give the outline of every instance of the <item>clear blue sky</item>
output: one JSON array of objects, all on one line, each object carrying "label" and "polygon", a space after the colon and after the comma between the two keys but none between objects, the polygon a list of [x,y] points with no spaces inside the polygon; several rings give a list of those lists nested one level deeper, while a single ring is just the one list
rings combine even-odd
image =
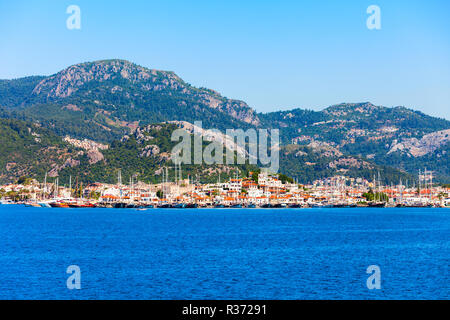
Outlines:
[{"label": "clear blue sky", "polygon": [[[6,79],[32,75],[49,75],[75,63],[111,58],[123,58],[150,68],[174,71],[189,83],[214,89],[231,98],[242,99],[258,111],[271,111],[296,107],[309,108],[317,110],[336,103],[370,101],[376,104],[388,106],[403,105],[433,115],[450,119],[450,1],[380,0],[312,1],[216,0],[196,1],[174,0],[144,1],[60,0],[12,1],[0,0],[0,78]],[[67,30],[66,25],[66,7],[76,3],[81,9],[81,30]],[[382,30],[368,30],[366,26],[367,6],[377,4],[381,9]]]}]

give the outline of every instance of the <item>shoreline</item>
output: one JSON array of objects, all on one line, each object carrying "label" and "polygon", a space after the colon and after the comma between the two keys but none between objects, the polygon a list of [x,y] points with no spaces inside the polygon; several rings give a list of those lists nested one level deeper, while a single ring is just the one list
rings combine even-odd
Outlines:
[{"label": "shoreline", "polygon": [[119,207],[98,205],[84,206],[44,206],[37,204],[32,205],[24,203],[9,203],[7,204],[0,204],[0,208],[6,208],[10,206],[21,206],[31,208],[40,208],[63,209],[115,209],[143,211],[155,209],[173,210],[188,209],[225,209],[229,210],[246,209],[252,210],[259,209],[263,210],[266,209],[308,209],[409,209],[413,208],[430,209],[435,208],[446,209],[450,209],[450,206],[403,206],[405,205],[397,206],[363,206],[351,205],[347,206],[339,205],[330,205],[298,206],[297,205],[291,206],[215,206],[208,205],[206,206],[188,206],[146,205],[136,205]]}]

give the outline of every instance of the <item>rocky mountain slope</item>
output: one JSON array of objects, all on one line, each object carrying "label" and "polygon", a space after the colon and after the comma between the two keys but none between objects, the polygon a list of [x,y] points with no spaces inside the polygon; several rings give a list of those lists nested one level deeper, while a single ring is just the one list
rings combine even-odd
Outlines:
[{"label": "rocky mountain slope", "polygon": [[16,181],[18,177],[22,176],[37,177],[42,178],[46,172],[50,172],[70,167],[78,166],[85,153],[82,149],[74,147],[64,141],[58,136],[49,130],[41,127],[39,125],[12,119],[0,119],[0,135],[1,139],[0,148],[0,182],[7,182]]},{"label": "rocky mountain slope", "polygon": [[[133,175],[142,181],[155,183],[161,181],[161,168],[166,166],[170,168],[170,178],[174,180],[173,162],[171,160],[171,151],[177,142],[172,142],[170,138],[174,130],[182,128],[192,135],[192,124],[181,122],[153,124],[138,128],[131,134],[126,135],[110,144],[103,144],[87,139],[80,140],[67,136],[63,138],[38,125],[16,120],[0,119],[0,133],[7,137],[0,147],[0,183],[15,181],[22,176],[35,178],[41,181],[47,172],[49,180],[58,177],[62,184],[68,183],[70,175],[85,183],[100,181],[114,183],[120,169],[125,182]],[[323,143],[304,146],[296,145],[285,146],[281,149],[280,158],[281,173],[286,173],[304,183],[337,174],[370,179],[379,172],[388,181],[409,178],[407,174],[394,169],[377,165],[373,162],[343,154],[327,144]],[[241,177],[258,168],[253,165],[183,165],[183,178],[191,177],[203,182],[217,181],[219,175],[223,179],[233,176],[237,171]],[[203,149],[214,140],[207,129],[201,132],[204,140]],[[223,146],[229,138],[225,136],[222,142]]]},{"label": "rocky mountain slope", "polygon": [[440,180],[450,181],[450,159],[446,150],[449,146],[448,130],[450,129],[450,121],[429,116],[420,112],[401,107],[388,108],[374,105],[370,103],[359,103],[357,104],[341,104],[329,107],[320,112],[298,109],[259,115],[262,125],[281,128],[283,143],[313,147],[325,144],[333,148],[335,152],[359,157],[381,165],[394,167],[401,170],[406,170],[413,174],[417,174],[419,169],[427,168],[435,171]]},{"label": "rocky mountain slope", "polygon": [[408,156],[417,157],[421,157],[425,155],[430,154],[434,152],[440,148],[450,143],[450,129],[439,131],[424,135],[421,139],[413,138],[409,138],[403,139],[400,143],[395,140],[393,141],[392,146],[388,153],[389,154],[396,152],[405,152]]},{"label": "rocky mountain slope", "polygon": [[[0,183],[15,181],[22,176],[34,178],[42,181],[46,172],[50,181],[57,176],[61,184],[68,183],[70,175],[82,183],[101,182],[116,183],[119,169],[125,182],[133,177],[148,183],[157,183],[161,181],[162,167],[169,167],[169,180],[174,181],[174,165],[171,159],[171,151],[177,142],[172,142],[170,138],[173,131],[181,126],[165,123],[148,125],[143,127],[138,127],[132,134],[126,135],[110,144],[101,144],[87,139],[81,140],[69,137],[62,138],[55,135],[50,131],[29,123],[16,120],[0,120],[0,133],[5,133],[8,137],[8,142],[0,147]],[[193,179],[203,182],[216,181],[220,175],[222,179],[233,176],[238,171],[241,176],[252,170],[256,170],[257,166],[243,165],[183,165],[182,179],[187,179],[188,175]],[[24,145],[21,149],[17,150],[17,145]]]},{"label": "rocky mountain slope", "polygon": [[[302,175],[312,178],[328,173],[367,172],[374,168],[389,167],[416,175],[419,169],[435,170],[437,180],[450,182],[449,137],[450,121],[433,117],[402,107],[388,108],[367,103],[345,103],[332,106],[320,111],[297,109],[262,114],[257,113],[244,102],[225,98],[213,90],[191,86],[172,72],[149,69],[123,60],[104,60],[74,65],[49,77],[30,77],[13,80],[0,80],[0,118],[12,118],[34,123],[50,130],[59,136],[79,140],[87,139],[107,145],[148,125],[169,121],[176,123],[192,123],[199,120],[203,121],[203,128],[224,130],[231,128],[279,128],[284,150],[281,171],[295,176]],[[98,160],[107,150],[83,150]],[[323,168],[319,158],[328,160]],[[151,153],[156,149],[145,151]]]},{"label": "rocky mountain slope", "polygon": [[67,134],[80,138],[87,138],[109,142],[141,125],[171,120],[189,121],[193,122],[200,119],[207,125],[213,125],[224,129],[228,127],[247,127],[260,124],[255,111],[242,101],[228,99],[213,90],[193,87],[172,72],[148,69],[124,60],[106,60],[75,65],[48,77],[37,77],[13,80],[3,80],[0,84],[0,105],[8,109],[13,117],[32,121],[38,121],[61,135]]}]

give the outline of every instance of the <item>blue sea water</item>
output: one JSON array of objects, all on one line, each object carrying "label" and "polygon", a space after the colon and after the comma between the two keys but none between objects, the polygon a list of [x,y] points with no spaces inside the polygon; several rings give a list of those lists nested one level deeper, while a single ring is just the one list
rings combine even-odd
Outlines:
[{"label": "blue sea water", "polygon": [[[151,209],[144,211],[129,209],[78,209],[32,208],[20,206],[0,205],[0,299],[450,299],[450,209],[379,209],[375,208],[327,209]],[[366,268],[371,265],[379,265],[381,272],[381,290],[368,290]],[[69,265],[79,265],[81,272],[81,290],[69,290],[65,283],[70,275],[65,272]]]}]

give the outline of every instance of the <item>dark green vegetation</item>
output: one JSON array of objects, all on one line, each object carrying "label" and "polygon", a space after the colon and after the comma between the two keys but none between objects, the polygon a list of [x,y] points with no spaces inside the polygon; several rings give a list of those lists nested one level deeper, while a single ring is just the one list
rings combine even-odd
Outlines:
[{"label": "dark green vegetation", "polygon": [[[175,177],[173,164],[169,157],[172,149],[177,142],[172,142],[170,138],[172,133],[177,127],[172,124],[151,125],[121,139],[113,141],[108,149],[101,151],[104,158],[95,163],[91,163],[86,151],[68,144],[50,130],[18,120],[10,119],[0,119],[0,132],[2,139],[0,146],[0,164],[1,168],[0,183],[15,182],[27,184],[31,177],[43,181],[46,171],[48,175],[48,180],[53,181],[55,177],[59,177],[60,184],[68,184],[70,176],[80,182],[88,183],[97,181],[113,183],[117,182],[118,171],[121,171],[123,182],[128,183],[129,179],[155,183],[160,182],[162,178],[162,167],[169,167],[169,180],[174,181]],[[220,177],[226,179],[235,175],[246,176],[249,171],[255,171],[257,167],[249,165],[229,166],[183,165],[182,179],[187,179],[189,174],[191,181],[206,182],[215,182]]]},{"label": "dark green vegetation", "polygon": [[223,129],[236,127],[247,128],[252,121],[256,123],[257,119],[253,111],[243,102],[224,98],[212,90],[196,88],[185,82],[172,72],[150,70],[122,60],[107,60],[72,66],[55,75],[46,78],[34,77],[0,82],[0,105],[8,109],[12,117],[30,121],[39,121],[42,125],[52,128],[58,135],[68,135],[78,138],[87,138],[98,141],[110,142],[140,125],[173,120],[183,120],[191,122],[202,120],[205,126]]},{"label": "dark green vegetation", "polygon": [[366,200],[370,202],[375,201],[384,202],[388,202],[389,200],[389,198],[387,194],[380,192],[374,192],[372,189],[368,192],[363,194],[363,197],[367,199]]},{"label": "dark green vegetation", "polygon": [[[139,130],[139,133],[135,133],[116,141],[112,142],[108,150],[103,151],[105,159],[94,164],[90,165],[85,157],[79,167],[73,167],[64,169],[60,174],[64,182],[70,175],[79,177],[82,181],[91,182],[99,181],[113,183],[117,182],[117,177],[120,169],[123,181],[127,184],[131,176],[135,182],[137,180],[149,183],[157,183],[162,181],[162,167],[168,167],[169,181],[175,181],[175,176],[174,165],[169,158],[172,149],[177,143],[170,140],[173,130],[177,129],[177,126],[170,124],[159,124],[148,126]],[[226,179],[238,173],[241,177],[247,175],[249,171],[257,169],[257,167],[249,165],[232,166],[182,165],[182,178],[186,179],[190,176],[191,181],[206,182],[216,182],[220,175],[221,179]],[[204,147],[208,144],[204,142]]]},{"label": "dark green vegetation", "polygon": [[46,77],[38,76],[32,76],[23,78],[11,80],[0,80],[0,106],[9,107],[17,107],[23,105],[27,103],[26,99],[37,85]]},{"label": "dark green vegetation", "polygon": [[78,158],[77,149],[63,142],[61,138],[49,130],[33,124],[13,119],[0,119],[0,182],[15,182],[17,178],[22,176],[37,177],[43,177],[45,173],[55,166],[62,166],[69,157]]},{"label": "dark green vegetation", "polygon": [[408,173],[389,166],[382,165],[378,165],[372,161],[368,161],[360,157],[341,155],[329,155],[327,152],[323,153],[306,146],[290,145],[283,148],[280,155],[280,165],[282,171],[295,178],[301,183],[310,182],[316,179],[326,178],[336,175],[344,175],[353,178],[363,178],[372,181],[380,172],[381,180],[384,184],[397,183],[402,179],[403,181],[407,180],[411,181],[417,178]]},{"label": "dark green vegetation", "polygon": [[[283,133],[283,142],[288,143],[293,139],[301,135],[316,136],[323,141],[339,144],[351,138],[360,137],[355,143],[348,143],[347,150],[353,152],[372,152],[374,143],[368,143],[373,140],[363,138],[374,138],[377,132],[390,132],[379,130],[396,127],[396,137],[406,136],[419,138],[426,134],[450,128],[450,122],[444,119],[437,118],[426,115],[421,112],[408,109],[404,107],[387,108],[373,105],[369,103],[359,103],[357,104],[341,104],[329,107],[322,111],[314,111],[299,109],[262,114],[258,114],[264,127],[280,128]],[[359,132],[352,133],[351,130],[363,130],[366,134]],[[358,146],[359,142],[366,142],[365,146]]]},{"label": "dark green vegetation", "polygon": [[[360,158],[384,167],[387,175],[393,170],[386,167],[394,168],[416,175],[420,169],[433,170],[438,181],[450,181],[450,158],[449,154],[450,142],[448,136],[450,132],[438,138],[430,138],[422,143],[421,139],[427,135],[434,135],[437,131],[450,130],[450,122],[444,119],[435,118],[403,107],[390,108],[375,106],[369,103],[361,103],[357,104],[342,104],[330,107],[320,112],[299,109],[262,114],[258,114],[262,125],[268,127],[280,128],[283,144],[295,143],[304,146],[313,146],[318,143],[325,142],[331,149],[335,149],[344,155]],[[412,148],[401,150],[392,148],[399,143],[403,143],[407,146],[417,147],[422,153],[416,154],[416,149]],[[327,159],[322,159],[319,163],[326,164]],[[366,176],[363,171],[357,170],[362,176]],[[293,174],[291,170],[285,172]],[[306,171],[300,174],[308,174]]]},{"label": "dark green vegetation", "polygon": [[[169,180],[174,181],[174,173],[173,164],[169,159],[170,152],[177,142],[171,142],[172,131],[178,128],[172,124],[150,125],[111,143],[109,149],[101,151],[104,158],[96,163],[91,163],[86,151],[68,144],[48,129],[43,129],[35,125],[17,120],[3,119],[0,126],[0,130],[4,138],[1,147],[0,165],[6,169],[2,171],[1,182],[15,181],[18,176],[24,181],[24,176],[35,178],[42,181],[45,172],[49,172],[49,180],[58,174],[61,183],[68,183],[69,175],[85,183],[99,181],[112,183],[116,182],[119,169],[122,174],[123,181],[127,183],[132,175],[138,180],[146,182],[158,182],[162,180],[161,167],[169,167]],[[381,167],[370,164],[370,168],[353,169],[345,164],[330,168],[329,163],[346,157],[326,156],[319,154],[305,146],[289,146],[282,149],[280,162],[283,172],[288,172],[300,182],[306,182],[319,178],[323,178],[336,174],[345,174],[352,177],[362,177],[370,179],[379,171],[386,181],[396,181],[400,178],[407,179],[407,175],[388,167]],[[210,182],[217,181],[219,174],[222,180],[234,176],[237,171],[240,176],[246,176],[249,171],[258,172],[257,167],[249,165],[229,166],[183,165],[183,178],[190,176],[192,180],[196,180],[200,182]],[[283,181],[292,182],[292,178],[283,174],[279,177]],[[203,148],[209,143],[203,142]],[[299,155],[299,150],[305,153]]]},{"label": "dark green vegetation", "polygon": [[[298,109],[262,114],[258,114],[243,102],[225,98],[213,90],[193,87],[172,72],[147,69],[123,60],[105,60],[74,65],[50,77],[30,77],[12,80],[0,80],[0,118],[12,120],[2,120],[2,138],[5,142],[0,157],[0,176],[3,181],[36,171],[37,176],[57,165],[63,180],[66,174],[80,175],[87,181],[110,181],[116,177],[118,169],[122,168],[124,179],[133,173],[138,173],[141,178],[153,181],[160,178],[153,172],[163,164],[155,157],[144,161],[139,157],[140,147],[130,134],[140,127],[166,121],[178,120],[192,122],[202,120],[204,129],[215,128],[223,130],[230,128],[280,128],[283,147],[280,160],[281,172],[304,182],[336,174],[358,177],[370,178],[379,172],[386,182],[398,182],[399,178],[412,179],[411,174],[417,176],[418,170],[426,168],[435,172],[437,182],[450,183],[449,146],[448,135],[423,139],[427,135],[433,135],[437,132],[450,129],[450,121],[432,117],[403,107],[387,108],[366,103],[337,105],[318,111]],[[70,154],[76,149],[64,143],[60,138],[67,135],[79,139],[86,138],[111,145],[104,153],[104,161],[90,164],[86,154]],[[18,130],[18,125],[42,130],[43,140],[39,143],[24,130]],[[161,153],[167,152],[171,145],[166,137],[157,137],[153,144],[159,146]],[[63,165],[68,158],[80,161],[80,165]],[[194,175],[203,175],[193,167],[185,169]],[[58,151],[44,153],[45,147],[54,148]],[[203,174],[204,179],[216,179],[214,175]],[[118,142],[125,135],[130,135],[130,140]],[[17,163],[13,166],[6,167],[6,163]],[[35,152],[39,160],[34,157]]]}]

